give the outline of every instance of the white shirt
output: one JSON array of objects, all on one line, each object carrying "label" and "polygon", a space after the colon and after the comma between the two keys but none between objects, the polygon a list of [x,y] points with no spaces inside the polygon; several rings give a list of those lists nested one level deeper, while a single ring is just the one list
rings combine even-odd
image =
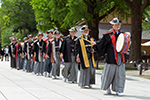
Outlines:
[{"label": "white shirt", "polygon": [[5,48],[5,54],[8,54],[9,49],[7,48]]}]

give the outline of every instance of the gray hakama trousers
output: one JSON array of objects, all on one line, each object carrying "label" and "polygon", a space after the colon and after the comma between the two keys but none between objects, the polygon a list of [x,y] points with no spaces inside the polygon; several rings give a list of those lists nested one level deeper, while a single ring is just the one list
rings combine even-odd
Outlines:
[{"label": "gray hakama trousers", "polygon": [[40,72],[43,76],[43,70],[44,64],[43,59],[43,55],[39,55],[41,56],[41,61],[39,62],[40,61],[36,61],[34,65],[35,65],[34,68],[35,69],[34,71],[35,75],[36,73],[40,74]]},{"label": "gray hakama trousers", "polygon": [[39,63],[39,74],[40,72],[43,76],[43,74],[44,63],[43,60],[43,55],[41,55],[41,61]]},{"label": "gray hakama trousers", "polygon": [[102,73],[101,81],[102,81],[101,85],[101,89],[106,90],[110,87],[111,83],[112,85],[112,90],[116,92],[122,92],[124,91],[125,79],[126,78],[125,75],[126,77],[125,72],[125,63],[120,62],[119,59],[121,59],[118,55],[118,65],[114,64],[107,64],[106,62],[104,69]]},{"label": "gray hakama trousers", "polygon": [[82,66],[80,66],[80,71],[79,84],[78,85],[82,87],[92,85],[90,84],[95,84],[95,68],[94,68],[92,63],[92,59],[88,59],[89,61],[90,67],[85,69],[82,68]]},{"label": "gray hakama trousers", "polygon": [[46,58],[48,59],[45,59],[43,72],[46,72],[51,73],[52,65],[51,61],[50,63],[50,58]]},{"label": "gray hakama trousers", "polygon": [[39,62],[37,61],[35,61],[34,66],[34,73],[37,74],[38,72]]},{"label": "gray hakama trousers", "polygon": [[60,61],[61,61],[59,52],[56,52],[56,62],[54,63],[52,63],[52,76],[59,76],[60,74]]},{"label": "gray hakama trousers", "polygon": [[31,71],[31,64],[30,59],[31,61],[31,56],[29,56],[29,59],[27,61],[27,71]]},{"label": "gray hakama trousers", "polygon": [[23,66],[23,70],[24,72],[27,68],[27,58],[25,56]]},{"label": "gray hakama trousers", "polygon": [[11,62],[10,64],[11,68],[16,68],[16,62],[15,58],[11,56],[11,60],[10,58]]},{"label": "gray hakama trousers", "polygon": [[21,57],[19,53],[17,56],[17,58],[16,67],[20,69],[21,65]]},{"label": "gray hakama trousers", "polygon": [[32,58],[31,66],[31,70],[33,73],[34,67],[34,63]]},{"label": "gray hakama trousers", "polygon": [[20,69],[23,69],[24,63],[24,58],[21,58],[20,63]]},{"label": "gray hakama trousers", "polygon": [[76,60],[74,55],[73,54],[72,52],[71,55],[71,61],[73,62],[65,62],[65,66],[62,71],[62,75],[66,78],[69,80],[67,81],[72,81],[72,82],[76,81],[77,82],[78,68],[77,64],[75,60]]}]

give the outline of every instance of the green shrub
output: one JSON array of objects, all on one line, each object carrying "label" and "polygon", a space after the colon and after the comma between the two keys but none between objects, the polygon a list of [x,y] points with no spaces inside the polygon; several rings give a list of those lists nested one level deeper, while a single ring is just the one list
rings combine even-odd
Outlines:
[{"label": "green shrub", "polygon": [[98,69],[103,70],[104,68],[104,66],[98,66]]},{"label": "green shrub", "polygon": [[[126,70],[137,70],[137,67],[130,67],[126,66]],[[98,69],[103,70],[104,68],[104,66],[98,66]]]},{"label": "green shrub", "polygon": [[130,67],[126,66],[126,70],[137,70],[137,67]]}]

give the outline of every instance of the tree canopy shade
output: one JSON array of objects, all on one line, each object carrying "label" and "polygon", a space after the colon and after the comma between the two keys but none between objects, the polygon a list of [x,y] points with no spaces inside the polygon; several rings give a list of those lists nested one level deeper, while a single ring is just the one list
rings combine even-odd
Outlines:
[{"label": "tree canopy shade", "polygon": [[55,29],[57,27],[59,31],[60,31],[65,35],[69,34],[68,33],[68,28],[69,28],[71,27],[62,28],[61,25],[65,22],[63,21],[69,11],[67,7],[66,6],[66,2],[67,4],[68,0],[43,0],[45,1],[41,0],[32,0],[31,3],[32,6],[35,12],[36,20],[38,22],[42,22],[43,24],[44,25],[39,24],[37,25],[38,29],[45,32],[46,31],[50,29]]},{"label": "tree canopy shade", "polygon": [[[116,9],[124,8],[121,6],[123,5],[119,6],[121,4],[115,1],[118,1],[116,0],[76,0],[43,0],[45,1],[39,0],[32,0],[31,3],[32,6],[35,11],[35,15],[37,20],[37,22],[41,22],[45,24],[42,25],[38,24],[37,26],[39,30],[45,31],[49,29],[57,27],[59,31],[60,31],[65,35],[67,35],[69,33],[67,32],[70,27],[74,26],[79,22],[83,21],[83,18],[85,22],[88,23],[89,28],[91,29],[91,33],[90,34],[96,39],[98,39],[98,32],[99,34],[98,27],[99,21],[105,18],[105,17]],[[126,9],[122,9],[122,12],[119,14],[125,14],[123,13],[127,11]],[[120,9],[118,12],[121,11]]]},{"label": "tree canopy shade", "polygon": [[144,10],[142,18],[143,19],[145,20],[142,22],[142,27],[143,29],[148,31],[149,33],[150,31],[150,6],[149,6]]},{"label": "tree canopy shade", "polygon": [[[34,11],[32,10],[32,6],[30,6],[29,2],[31,1],[29,0],[10,0],[12,1],[8,0],[0,0],[3,2],[1,8],[1,12],[3,17],[4,16],[6,15],[10,17],[10,23],[8,24],[14,25],[15,25],[15,28],[21,30],[23,29],[24,34],[26,34],[25,30],[26,28],[30,30],[30,32],[35,30],[36,26],[35,28],[36,23],[34,15]],[[5,23],[7,24],[9,23]]]},{"label": "tree canopy shade", "polygon": [[150,4],[150,0],[131,0],[133,1],[129,0],[124,0],[127,5],[129,6],[131,13],[131,29],[132,37],[131,41],[132,41],[130,52],[130,56],[129,60],[137,61],[135,60],[141,60],[141,41],[142,25],[142,18],[143,12]]},{"label": "tree canopy shade", "polygon": [[[18,32],[23,35],[25,36],[31,33],[36,32],[37,32],[36,25],[37,24],[35,20],[34,11],[32,8],[32,7],[29,2],[32,0],[1,0],[2,3],[0,11],[0,23],[1,21],[0,26],[2,31],[1,36],[2,34],[2,40],[6,40],[3,38],[10,38],[5,34],[9,34],[11,35],[14,31],[14,33]],[[4,45],[5,43],[5,41],[2,41],[2,45]],[[9,44],[8,41],[6,44]],[[9,32],[11,33],[8,33]]]},{"label": "tree canopy shade", "polygon": [[86,22],[91,30],[90,35],[94,37],[97,41],[98,39],[98,35],[99,31],[98,28],[99,22],[103,19],[107,19],[106,17],[111,13],[116,10],[119,13],[117,14],[123,17],[127,17],[129,15],[129,11],[127,6],[126,5],[122,5],[122,2],[117,0],[69,0],[67,4],[67,7],[68,5],[70,11],[65,18],[65,23],[63,23],[62,27],[68,26],[72,26],[78,22],[82,21],[84,18],[85,24]]}]

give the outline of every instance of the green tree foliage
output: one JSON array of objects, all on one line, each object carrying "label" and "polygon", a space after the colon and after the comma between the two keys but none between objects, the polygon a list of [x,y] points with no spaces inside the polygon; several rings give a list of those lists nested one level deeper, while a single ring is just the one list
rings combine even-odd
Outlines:
[{"label": "green tree foliage", "polygon": [[9,15],[9,16],[11,20],[10,19],[10,24],[16,25],[15,26],[15,28],[21,30],[23,29],[24,30],[23,33],[26,34],[28,34],[25,31],[25,29],[29,29],[31,31],[34,29],[35,30],[36,21],[35,20],[34,11],[32,10],[32,6],[30,6],[30,0],[2,0],[3,4],[2,5],[1,11],[3,14],[4,15]]},{"label": "green tree foliage", "polygon": [[[0,25],[2,33],[1,36],[2,34],[2,40],[6,39],[4,38],[9,38],[8,32],[10,32],[10,34],[15,33],[17,33],[18,35],[15,36],[21,36],[19,35],[20,33],[23,36],[27,36],[29,34],[33,34],[31,33],[37,32],[36,26],[37,22],[35,20],[34,9],[33,11],[32,7],[29,2],[32,0],[1,0],[2,2],[2,4],[0,10],[0,23],[1,21]],[[6,44],[5,42],[7,41],[2,41],[2,45]]]},{"label": "green tree foliage", "polygon": [[99,32],[98,28],[99,22],[103,19],[105,19],[106,20],[108,15],[114,11],[118,12],[118,16],[121,16],[123,20],[126,16],[126,19],[129,15],[129,8],[125,5],[123,5],[124,2],[116,0],[68,0],[68,2],[66,6],[68,6],[70,11],[67,15],[64,20],[65,22],[62,26],[62,27],[69,26],[73,26],[78,22],[80,22],[84,20],[87,25],[88,23],[88,25],[91,30],[90,35],[94,37],[97,41],[98,38],[98,34]]},{"label": "green tree foliage", "polygon": [[38,23],[37,28],[38,26],[38,29],[44,32],[50,29],[55,29],[57,27],[59,31],[60,31],[65,35],[69,34],[68,33],[68,27],[66,28],[61,28],[61,25],[65,22],[63,21],[69,11],[66,6],[68,0],[43,0],[45,1],[41,0],[32,0],[31,3],[32,6],[35,12],[36,20]]},{"label": "green tree foliage", "polygon": [[96,39],[98,39],[98,27],[99,21],[106,17],[109,14],[116,9],[119,9],[118,12],[120,11],[124,18],[124,15],[128,10],[127,6],[119,4],[121,3],[119,2],[115,2],[118,0],[43,0],[45,1],[39,0],[32,0],[31,3],[32,6],[35,11],[35,15],[38,23],[43,23],[42,25],[40,24],[37,25],[38,29],[45,31],[49,29],[57,27],[57,29],[65,33],[62,34],[66,35],[68,34],[66,31],[71,27],[76,25],[79,22],[84,21],[82,20],[83,18],[85,22],[88,23],[89,27],[91,30],[91,35]]},{"label": "green tree foliage", "polygon": [[142,27],[143,29],[148,31],[149,33],[150,31],[149,32],[150,28],[150,6],[149,6],[144,10],[143,15],[142,17],[144,21],[142,23]]},{"label": "green tree foliage", "polygon": [[12,36],[12,33],[14,29],[14,26],[11,26],[7,28],[1,32],[1,37],[2,45],[3,47],[10,44],[11,40],[8,38]]}]

